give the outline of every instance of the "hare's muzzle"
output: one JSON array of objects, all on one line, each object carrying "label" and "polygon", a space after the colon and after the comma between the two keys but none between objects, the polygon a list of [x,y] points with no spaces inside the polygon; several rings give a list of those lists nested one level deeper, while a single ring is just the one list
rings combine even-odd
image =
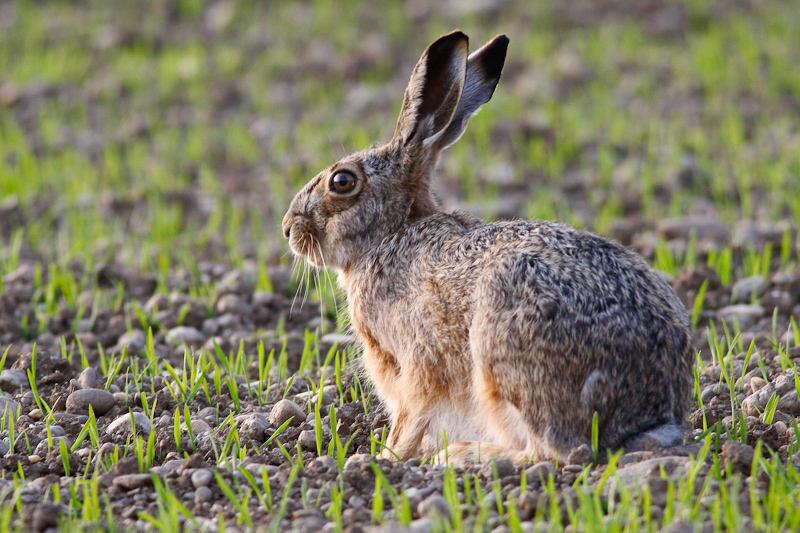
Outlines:
[{"label": "hare's muzzle", "polygon": [[292,227],[293,226],[295,217],[293,213],[290,210],[284,217],[282,221],[282,231],[285,238],[289,239]]}]

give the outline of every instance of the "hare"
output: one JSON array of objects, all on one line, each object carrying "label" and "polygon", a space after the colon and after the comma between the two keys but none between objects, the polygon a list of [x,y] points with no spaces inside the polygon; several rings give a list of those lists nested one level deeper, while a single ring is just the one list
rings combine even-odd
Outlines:
[{"label": "hare", "polygon": [[438,38],[424,52],[410,77],[393,137],[388,143],[347,156],[318,174],[294,198],[281,226],[292,250],[315,266],[335,268],[347,298],[352,327],[363,346],[363,365],[391,419],[386,448],[397,459],[445,457],[456,464],[507,457],[517,463],[545,459],[565,461],[572,450],[590,444],[596,416],[601,448],[639,448],[680,443],[690,398],[693,357],[687,311],[669,285],[639,255],[601,237],[557,223],[538,221],[484,222],[465,213],[441,211],[429,187],[439,154],[462,136],[469,118],[492,96],[501,75],[509,39],[501,34],[468,56],[468,37],[459,30]]}]

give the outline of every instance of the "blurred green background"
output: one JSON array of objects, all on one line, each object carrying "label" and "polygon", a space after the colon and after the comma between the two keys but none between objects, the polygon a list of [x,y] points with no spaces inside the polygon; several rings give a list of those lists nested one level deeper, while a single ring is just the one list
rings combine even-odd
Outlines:
[{"label": "blurred green background", "polygon": [[270,263],[290,261],[277,224],[295,191],[318,170],[351,151],[387,139],[392,132],[402,92],[415,61],[429,41],[457,26],[469,34],[474,48],[501,31],[512,38],[504,76],[492,102],[472,122],[466,135],[441,161],[437,189],[445,206],[464,208],[490,218],[518,216],[557,219],[614,236],[650,255],[671,236],[656,220],[694,215],[732,229],[745,218],[776,225],[800,216],[800,10],[796,1],[610,1],[546,2],[469,0],[465,2],[367,1],[242,2],[182,0],[143,2],[9,2],[0,6],[0,271],[9,272],[23,259],[64,264],[76,258],[90,265],[111,260],[165,275],[175,266],[203,260],[235,265],[248,258]]}]

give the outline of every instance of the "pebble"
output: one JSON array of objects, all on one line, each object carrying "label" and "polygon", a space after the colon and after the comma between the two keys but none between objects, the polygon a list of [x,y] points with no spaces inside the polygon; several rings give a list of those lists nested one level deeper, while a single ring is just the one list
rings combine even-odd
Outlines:
[{"label": "pebble", "polygon": [[0,374],[0,389],[7,392],[12,393],[16,392],[21,389],[29,389],[29,381],[25,371],[17,369],[4,369]]},{"label": "pebble", "polygon": [[[194,435],[198,435],[211,432],[212,430],[211,426],[201,418],[192,418],[191,420],[192,430]],[[184,422],[183,426],[186,430],[186,425]]]},{"label": "pebble", "polygon": [[314,470],[324,472],[336,472],[338,467],[338,463],[334,458],[327,455],[323,455],[312,460],[308,467]]},{"label": "pebble", "polygon": [[591,448],[586,444],[582,444],[571,451],[567,459],[567,463],[571,465],[586,465],[592,463],[593,459],[593,454]]},{"label": "pebble", "polygon": [[290,425],[295,426],[302,424],[306,417],[306,413],[298,406],[293,402],[287,399],[282,399],[274,405],[269,416],[269,421],[275,428],[279,427],[288,420],[292,419]]},{"label": "pebble", "polygon": [[[106,433],[110,435],[123,432],[130,433],[132,429],[131,426],[131,417],[130,413],[126,413],[113,421],[107,428]],[[145,414],[141,412],[134,412],[133,415],[134,421],[137,427],[137,431],[140,431],[148,436],[152,428],[152,424]]]},{"label": "pebble", "polygon": [[611,482],[607,484],[604,490],[608,490],[614,487],[618,484],[624,485],[631,489],[642,486],[647,483],[648,477],[656,477],[660,478],[661,469],[663,468],[669,479],[680,479],[686,472],[690,462],[690,458],[683,456],[664,456],[630,464],[618,469],[612,476]]},{"label": "pebble", "polygon": [[313,430],[304,430],[300,432],[297,441],[303,449],[310,450],[316,450],[316,432]]},{"label": "pebble", "polygon": [[97,388],[97,375],[96,370],[92,367],[86,367],[80,374],[78,378],[78,382],[79,386],[83,389],[93,389]]},{"label": "pebble", "polygon": [[484,463],[481,468],[481,472],[486,478],[494,478],[495,469],[497,472],[497,478],[503,478],[515,474],[515,468],[512,461],[505,458],[500,459],[493,460]]},{"label": "pebble", "polygon": [[767,287],[767,281],[765,277],[758,275],[756,275],[741,279],[734,283],[731,290],[733,302],[750,302],[753,296],[759,296],[763,294]]},{"label": "pebble", "polygon": [[363,479],[363,476],[369,471],[371,462],[374,458],[368,454],[358,453],[349,457],[345,462],[343,470],[343,475],[346,480],[353,482],[358,482]]},{"label": "pebble", "polygon": [[19,405],[16,401],[5,395],[0,395],[0,416],[4,415],[7,413],[16,413],[18,409]]},{"label": "pebble", "polygon": [[44,531],[48,529],[57,527],[59,518],[61,513],[61,507],[57,504],[49,502],[42,502],[37,505],[33,512],[31,525],[34,531]]},{"label": "pebble", "polygon": [[[328,385],[323,388],[322,395],[322,405],[325,406],[329,405],[335,401],[338,393],[337,385]],[[312,391],[306,391],[295,396],[295,400],[300,404],[304,404],[309,401],[316,403],[319,393]]]},{"label": "pebble", "polygon": [[556,471],[555,466],[550,461],[542,461],[526,469],[526,477],[529,482],[536,480],[540,481],[543,484],[547,482],[550,476],[556,476]]},{"label": "pebble", "polygon": [[267,437],[268,430],[270,429],[270,424],[268,418],[262,413],[255,412],[239,415],[235,417],[239,433],[243,437],[257,441],[264,441]]},{"label": "pebble", "polygon": [[735,441],[730,440],[724,442],[722,446],[722,451],[720,456],[725,464],[730,466],[734,470],[746,475],[750,475],[752,463],[754,458],[754,450],[752,446]]},{"label": "pebble", "polygon": [[229,313],[235,315],[246,315],[249,311],[249,307],[245,300],[234,294],[224,294],[217,300],[216,307],[217,312],[221,314]]},{"label": "pebble", "polygon": [[134,329],[127,332],[120,336],[117,344],[120,349],[127,347],[128,351],[139,352],[144,350],[146,343],[146,335],[142,330]]},{"label": "pebble", "polygon": [[763,378],[755,376],[750,379],[749,384],[750,389],[752,394],[756,392],[765,386],[766,386],[767,382]]},{"label": "pebble", "polygon": [[213,477],[213,475],[211,471],[207,469],[196,469],[191,475],[191,481],[195,488],[197,488],[209,485]]},{"label": "pebble", "polygon": [[118,476],[113,479],[113,484],[125,490],[132,490],[150,485],[152,482],[152,478],[150,474],[124,474]]},{"label": "pebble", "polygon": [[714,383],[707,386],[702,390],[701,395],[701,399],[705,405],[713,398],[717,396],[725,389],[724,385],[718,383]]},{"label": "pebble", "polygon": [[129,398],[127,393],[123,392],[114,392],[113,394],[116,403],[123,406],[127,404]]},{"label": "pebble", "polygon": [[730,232],[729,227],[715,218],[703,216],[689,216],[681,218],[664,219],[657,222],[656,227],[657,232],[668,239],[688,239],[693,233],[699,241],[710,241],[718,243],[724,243],[728,241],[730,237]]},{"label": "pebble", "polygon": [[206,486],[201,486],[196,489],[194,498],[195,502],[200,503],[207,502],[211,500],[212,496],[212,492],[210,488]]},{"label": "pebble", "polygon": [[759,305],[745,304],[736,304],[724,307],[718,311],[719,318],[730,322],[738,322],[742,328],[748,327],[765,314],[765,308]]},{"label": "pebble", "polygon": [[448,517],[450,513],[450,506],[444,497],[439,494],[433,494],[421,501],[417,508],[417,511],[420,516],[431,517],[437,514],[442,517]]},{"label": "pebble", "polygon": [[177,471],[186,464],[186,459],[173,459],[165,462],[163,464],[152,467],[150,471],[153,473],[163,476],[168,475],[172,473]]},{"label": "pebble", "polygon": [[66,408],[68,412],[80,414],[88,414],[88,409],[91,406],[96,416],[102,416],[113,408],[116,402],[113,394],[101,389],[88,388],[86,389],[80,389],[75,391],[68,396],[66,403]]},{"label": "pebble", "polygon": [[167,344],[174,346],[181,346],[185,344],[191,344],[200,345],[204,341],[204,337],[202,333],[194,327],[179,326],[169,330],[165,337]]}]

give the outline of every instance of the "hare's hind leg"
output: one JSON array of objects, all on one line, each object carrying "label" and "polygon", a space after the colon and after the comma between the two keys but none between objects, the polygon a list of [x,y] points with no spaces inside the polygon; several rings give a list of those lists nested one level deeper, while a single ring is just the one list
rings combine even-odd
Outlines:
[{"label": "hare's hind leg", "polygon": [[[470,342],[473,361],[474,394],[482,408],[491,440],[503,440],[511,433],[524,435],[523,450],[536,459],[565,460],[573,449],[590,442],[592,413],[582,401],[580,387],[588,371],[586,361],[576,353],[578,347],[563,332],[558,320],[558,295],[553,287],[552,273],[538,263],[535,257],[524,255],[513,255],[500,260],[493,272],[487,273],[476,289],[476,311],[470,329]],[[514,419],[496,414],[514,412],[518,415]],[[517,437],[517,449],[521,439]]]}]

